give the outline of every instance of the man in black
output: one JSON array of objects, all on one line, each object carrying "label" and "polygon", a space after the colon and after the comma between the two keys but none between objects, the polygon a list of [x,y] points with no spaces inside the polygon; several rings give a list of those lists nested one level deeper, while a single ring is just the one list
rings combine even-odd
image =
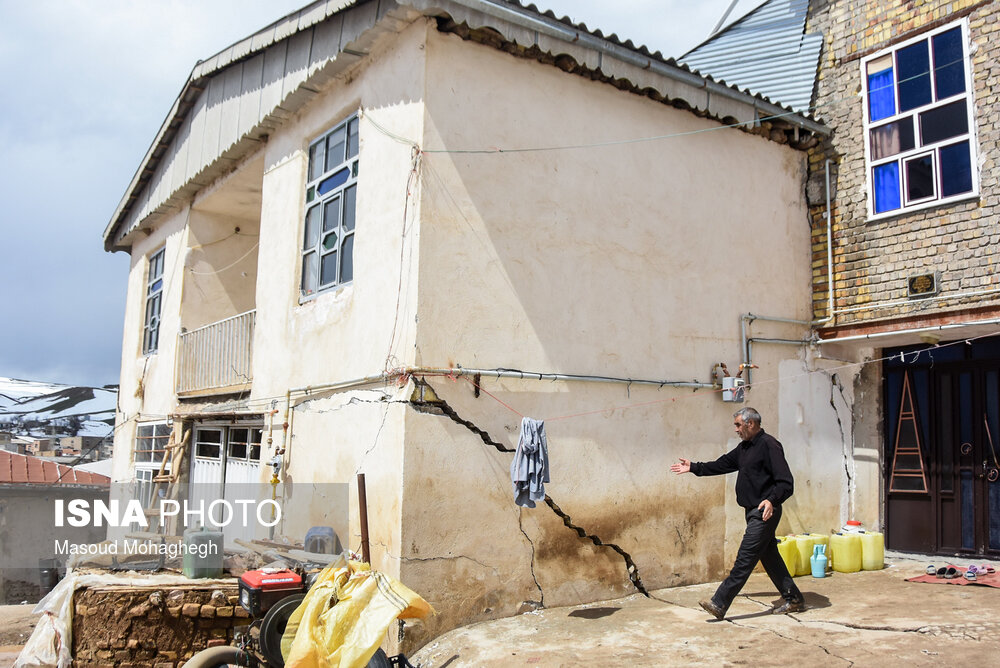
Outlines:
[{"label": "man in black", "polygon": [[734,414],[734,426],[742,441],[736,447],[713,462],[694,462],[681,458],[679,463],[671,465],[671,470],[678,474],[691,472],[698,476],[725,474],[738,471],[736,486],[737,503],[745,509],[747,526],[732,570],[710,600],[699,602],[703,608],[718,619],[722,618],[760,560],[785,602],[771,611],[777,615],[804,610],[804,600],[787,569],[777,549],[775,531],[782,513],[781,504],[793,494],[793,478],[785,458],[781,444],[761,428],[761,415],[754,409],[747,406]]}]

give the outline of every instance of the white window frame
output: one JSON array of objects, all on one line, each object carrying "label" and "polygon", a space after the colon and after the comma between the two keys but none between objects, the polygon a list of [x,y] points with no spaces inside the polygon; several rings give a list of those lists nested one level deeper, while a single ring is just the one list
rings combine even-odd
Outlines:
[{"label": "white window frame", "polygon": [[[171,423],[167,421],[137,423],[132,455],[136,486],[134,498],[139,499],[142,503],[144,508],[150,508],[153,483],[152,479],[158,474],[162,463],[165,458],[164,472],[169,473],[171,469],[171,460],[165,448],[173,428]],[[142,440],[150,439],[151,448],[140,447]],[[152,433],[148,435],[143,434],[143,429],[151,429]],[[149,453],[148,459],[143,453]],[[156,448],[160,444],[163,448]]]},{"label": "white window frame", "polygon": [[[305,214],[301,231],[299,286],[300,302],[310,300],[323,293],[351,283],[354,277],[354,243],[356,224],[359,158],[360,118],[356,112],[337,124],[310,143],[308,153]],[[332,260],[335,266],[333,279],[322,282],[324,260]],[[345,140],[338,158],[331,162],[331,152],[341,131]],[[327,229],[326,215],[337,210],[339,217],[332,228]],[[351,274],[344,276],[343,259],[348,252],[350,257]],[[324,184],[337,183],[321,194]],[[348,220],[352,221],[350,227],[345,224]]]},{"label": "white window frame", "polygon": [[149,257],[147,274],[144,313],[142,347],[142,355],[150,355],[156,353],[158,348],[163,296],[164,278],[165,246],[159,249]]},{"label": "white window frame", "polygon": [[[862,59],[860,63],[862,98],[863,139],[865,155],[867,207],[867,220],[880,220],[908,214],[912,212],[962,201],[979,198],[980,185],[974,103],[974,82],[972,76],[968,20],[964,18],[920,34]],[[869,121],[870,111],[868,89],[868,64],[888,56],[893,57],[893,85],[898,86],[895,54],[900,50],[922,41],[929,41],[936,35],[957,28],[961,28],[965,85],[965,92],[936,101],[934,74],[933,49],[929,49],[932,102],[900,113],[897,98],[897,113],[874,122]],[[972,190],[947,197],[940,197],[941,185],[938,149],[966,140],[969,142]],[[920,114],[959,101],[965,97],[969,132],[921,146]],[[912,149],[876,160],[872,158],[871,130],[909,117],[913,119],[914,145]],[[874,179],[874,168],[894,162],[898,164],[900,207],[875,214]],[[934,171],[934,196],[908,202],[908,183],[905,167],[907,161],[931,152]]]}]

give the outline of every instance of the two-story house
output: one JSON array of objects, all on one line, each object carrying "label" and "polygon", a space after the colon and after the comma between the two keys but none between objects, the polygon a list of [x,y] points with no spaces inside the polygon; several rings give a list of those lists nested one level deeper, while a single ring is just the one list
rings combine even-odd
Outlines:
[{"label": "two-story house", "polygon": [[[105,247],[131,254],[113,478],[143,497],[161,468],[225,494],[229,484],[270,479],[275,461],[286,512],[277,533],[299,538],[331,502],[320,493],[294,493],[313,484],[350,485],[344,543],[357,550],[361,539],[356,474],[365,473],[372,565],[399,578],[430,601],[439,614],[400,635],[411,648],[458,624],[512,614],[526,606],[571,604],[721,577],[744,525],[730,482],[673,477],[668,466],[680,457],[711,460],[735,444],[730,416],[741,404],[723,401],[724,363],[733,374],[754,342],[752,402],[765,416],[764,426],[787,443],[788,457],[803,483],[787,522],[794,530],[828,528],[843,520],[840,469],[828,465],[843,458],[838,412],[831,409],[828,377],[815,381],[804,361],[812,309],[811,233],[805,188],[810,149],[824,140],[828,130],[809,115],[695,73],[670,58],[518,3],[501,0],[362,0],[313,3],[195,65],[105,230]],[[532,510],[515,505],[509,469],[523,416],[546,420],[550,473],[546,499]],[[746,314],[778,314],[766,340],[747,341]],[[167,444],[183,444],[179,461]]]}]

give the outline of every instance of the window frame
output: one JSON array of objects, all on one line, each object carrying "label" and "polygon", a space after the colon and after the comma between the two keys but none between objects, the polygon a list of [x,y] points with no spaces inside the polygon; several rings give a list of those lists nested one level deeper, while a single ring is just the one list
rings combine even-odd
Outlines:
[{"label": "window frame", "polygon": [[[980,179],[978,161],[979,146],[977,141],[974,107],[974,82],[972,75],[968,19],[963,18],[925,32],[863,58],[859,65],[861,80],[863,133],[867,219],[873,222],[980,197]],[[897,53],[920,42],[927,42],[929,64],[927,72],[931,94],[931,101],[903,111],[899,110]],[[962,69],[966,90],[935,100],[938,84],[935,74],[941,66],[934,62],[933,37],[957,28],[961,31]],[[967,127],[965,132],[925,144],[922,143],[922,115],[946,106],[965,99]],[[968,141],[971,190],[947,196],[943,195],[940,150]],[[871,122],[868,64],[887,58],[891,59],[895,112]],[[872,131],[900,122],[912,123],[912,147],[887,156],[873,158]],[[876,213],[875,188],[875,169],[896,164],[899,206]],[[933,173],[933,195],[910,200],[907,163],[930,153]]]},{"label": "window frame", "polygon": [[[307,168],[303,222],[300,232],[299,263],[299,303],[313,299],[320,295],[353,283],[354,275],[354,242],[356,230],[360,141],[360,115],[355,112],[333,126],[310,143],[307,149]],[[331,163],[331,150],[337,146],[337,136],[343,132],[343,159]],[[325,262],[333,258],[335,277],[324,284]],[[338,218],[334,227],[328,227],[327,217],[335,201]],[[345,256],[349,256],[349,274],[345,276]],[[335,248],[327,248],[327,241],[332,237]]]},{"label": "window frame", "polygon": [[[171,458],[167,456],[166,446],[173,430],[173,424],[167,421],[138,422],[136,429],[132,451],[133,476],[136,485],[134,498],[140,500],[144,508],[149,508],[152,502],[151,493],[154,484],[152,480],[158,473],[162,464],[165,473],[169,473],[171,469]],[[150,448],[140,448],[141,441],[147,439],[152,441]],[[157,438],[162,440],[162,448],[155,448]],[[139,453],[149,453],[149,459],[139,457]],[[151,429],[152,433],[148,435],[141,433],[145,429]],[[158,458],[154,453],[160,453]]]},{"label": "window frame", "polygon": [[143,326],[142,347],[142,355],[148,355],[155,354],[158,350],[159,337],[164,286],[165,245],[151,255],[147,264],[147,272]]}]

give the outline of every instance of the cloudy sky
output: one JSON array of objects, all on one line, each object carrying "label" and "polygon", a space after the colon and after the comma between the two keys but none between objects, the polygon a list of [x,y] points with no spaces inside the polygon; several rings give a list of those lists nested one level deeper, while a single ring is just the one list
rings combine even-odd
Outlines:
[{"label": "cloudy sky", "polygon": [[[0,377],[95,386],[118,383],[128,255],[103,251],[102,234],[129,182],[195,63],[308,3],[303,0],[0,0],[0,79],[6,86],[0,117],[0,223],[3,253],[0,257]],[[707,37],[732,0],[539,0],[534,3],[576,21],[677,57]],[[761,0],[739,0],[727,23],[760,4]]]}]

